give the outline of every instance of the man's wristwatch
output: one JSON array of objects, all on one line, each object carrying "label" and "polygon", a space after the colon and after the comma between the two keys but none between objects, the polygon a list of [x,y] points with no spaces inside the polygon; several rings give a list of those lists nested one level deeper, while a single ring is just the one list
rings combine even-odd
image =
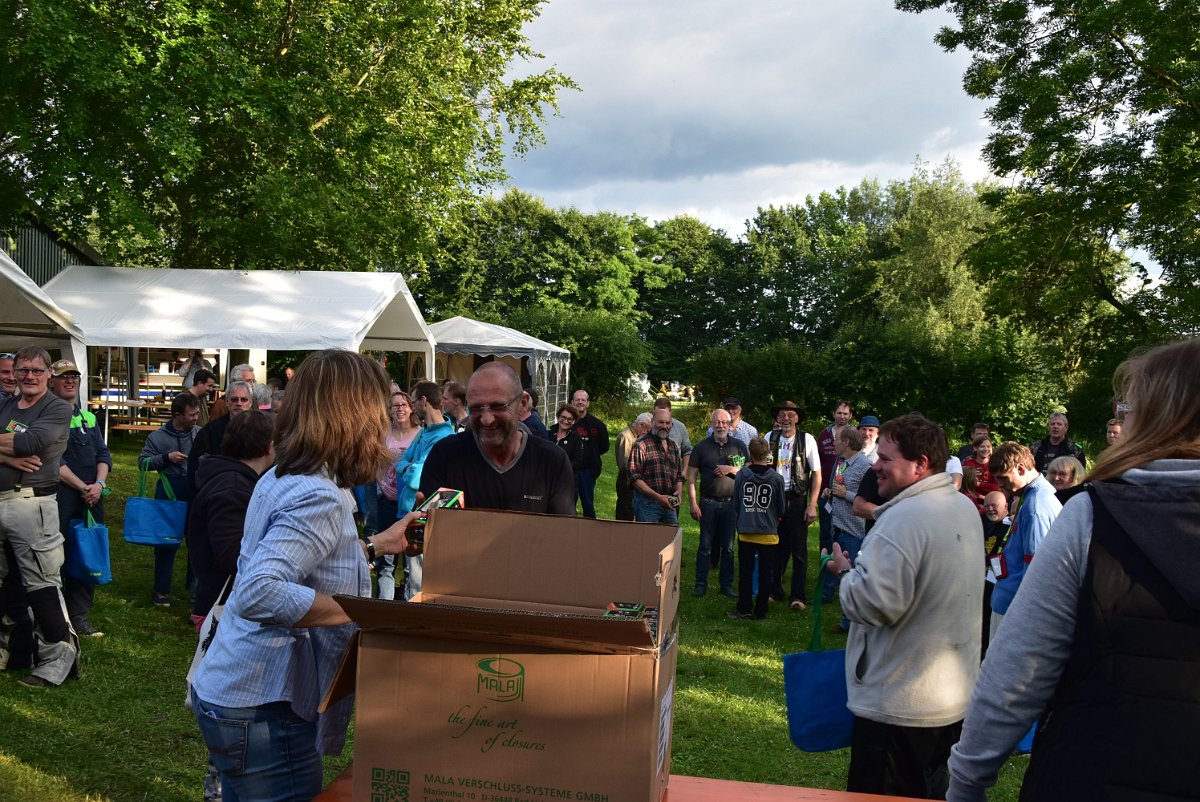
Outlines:
[{"label": "man's wristwatch", "polygon": [[373,562],[377,559],[376,550],[373,541],[369,539],[364,540],[366,548],[368,561]]},{"label": "man's wristwatch", "polygon": [[849,573],[851,569],[850,568],[846,568],[842,570],[837,575],[839,579]]}]

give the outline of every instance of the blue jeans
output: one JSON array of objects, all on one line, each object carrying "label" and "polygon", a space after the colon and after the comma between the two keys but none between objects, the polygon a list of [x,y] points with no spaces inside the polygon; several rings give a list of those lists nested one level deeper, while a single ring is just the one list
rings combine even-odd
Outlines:
[{"label": "blue jeans", "polygon": [[706,590],[711,563],[711,554],[714,544],[720,551],[719,578],[721,591],[733,591],[734,569],[733,545],[737,511],[733,500],[719,501],[702,497],[699,503],[701,512],[699,549],[697,553],[696,576],[695,582],[697,590]]},{"label": "blue jeans", "polygon": [[636,522],[650,522],[665,523],[678,526],[678,509],[664,508],[652,499],[639,492],[635,491],[633,497],[633,504]]},{"label": "blue jeans", "polygon": [[[835,529],[833,533],[833,541],[839,545],[850,561],[852,567],[856,562],[857,556],[861,549],[864,538],[849,533],[842,530]],[[826,571],[825,576],[826,583],[832,582],[834,588],[838,585],[839,580]],[[848,629],[850,624],[849,619],[843,615],[842,622],[843,629]]]},{"label": "blue jeans", "polygon": [[596,518],[594,503],[594,489],[597,477],[590,468],[575,471],[577,493],[583,517]]},{"label": "blue jeans", "polygon": [[296,716],[288,702],[276,702],[249,708],[228,708],[206,702],[192,692],[194,714],[210,754],[210,759],[219,771],[224,802],[307,802],[321,792],[323,780],[322,760],[316,748],[316,725]]}]

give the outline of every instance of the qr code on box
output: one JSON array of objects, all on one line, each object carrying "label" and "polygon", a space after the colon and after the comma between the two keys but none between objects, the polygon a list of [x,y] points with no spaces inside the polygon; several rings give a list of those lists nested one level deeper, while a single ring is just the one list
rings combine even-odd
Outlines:
[{"label": "qr code on box", "polygon": [[408,802],[410,777],[409,772],[404,771],[374,768],[371,774],[371,802]]}]

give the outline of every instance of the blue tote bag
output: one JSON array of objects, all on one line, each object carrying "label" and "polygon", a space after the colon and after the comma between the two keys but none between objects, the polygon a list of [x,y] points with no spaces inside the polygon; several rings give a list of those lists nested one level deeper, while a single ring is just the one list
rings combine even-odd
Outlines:
[{"label": "blue tote bag", "polygon": [[165,479],[160,483],[169,499],[158,499],[145,497],[146,485],[146,470],[139,470],[139,496],[127,498],[123,529],[123,537],[125,541],[136,544],[155,546],[178,546],[183,542],[188,503],[176,500],[169,480]]},{"label": "blue tote bag", "polygon": [[81,582],[98,585],[111,583],[112,579],[107,526],[95,522],[91,509],[87,509],[85,519],[72,519],[69,523],[66,544],[65,568],[69,576]]},{"label": "blue tote bag", "polygon": [[827,751],[850,747],[854,715],[849,711],[845,673],[845,649],[823,651],[821,629],[822,625],[821,582],[830,555],[822,555],[814,597],[813,632],[808,651],[784,655],[784,678],[790,740],[797,748],[809,752]]}]

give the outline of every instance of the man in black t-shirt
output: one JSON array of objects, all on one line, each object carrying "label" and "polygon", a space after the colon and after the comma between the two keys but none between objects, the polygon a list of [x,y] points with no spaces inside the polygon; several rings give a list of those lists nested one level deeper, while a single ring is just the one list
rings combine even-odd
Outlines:
[{"label": "man in black t-shirt", "polygon": [[[692,517],[700,523],[700,539],[697,557],[694,596],[704,596],[707,590],[708,576],[713,560],[712,550],[718,550],[720,592],[727,597],[736,598],[737,594],[733,588],[734,570],[733,543],[738,510],[737,501],[733,498],[734,478],[750,456],[746,444],[731,436],[732,420],[730,413],[723,409],[716,409],[710,417],[712,434],[696,444],[691,453],[685,477]],[[698,494],[696,484],[697,477],[699,482]]]},{"label": "man in black t-shirt", "polygon": [[608,452],[610,446],[609,435],[606,425],[597,418],[589,414],[590,396],[586,390],[578,389],[572,396],[572,403],[579,415],[574,429],[584,442],[585,454],[585,467],[575,472],[577,490],[583,517],[596,518],[594,502],[594,490],[595,484],[602,471],[602,455]]},{"label": "man in black t-shirt", "polygon": [[442,439],[431,450],[424,464],[419,488],[422,499],[442,487],[464,491],[466,506],[475,509],[493,509],[571,515],[575,514],[575,486],[573,472],[566,454],[551,441],[533,437],[519,421],[522,406],[528,403],[515,372],[502,362],[490,362],[477,369],[467,384],[468,428],[459,434]]}]

